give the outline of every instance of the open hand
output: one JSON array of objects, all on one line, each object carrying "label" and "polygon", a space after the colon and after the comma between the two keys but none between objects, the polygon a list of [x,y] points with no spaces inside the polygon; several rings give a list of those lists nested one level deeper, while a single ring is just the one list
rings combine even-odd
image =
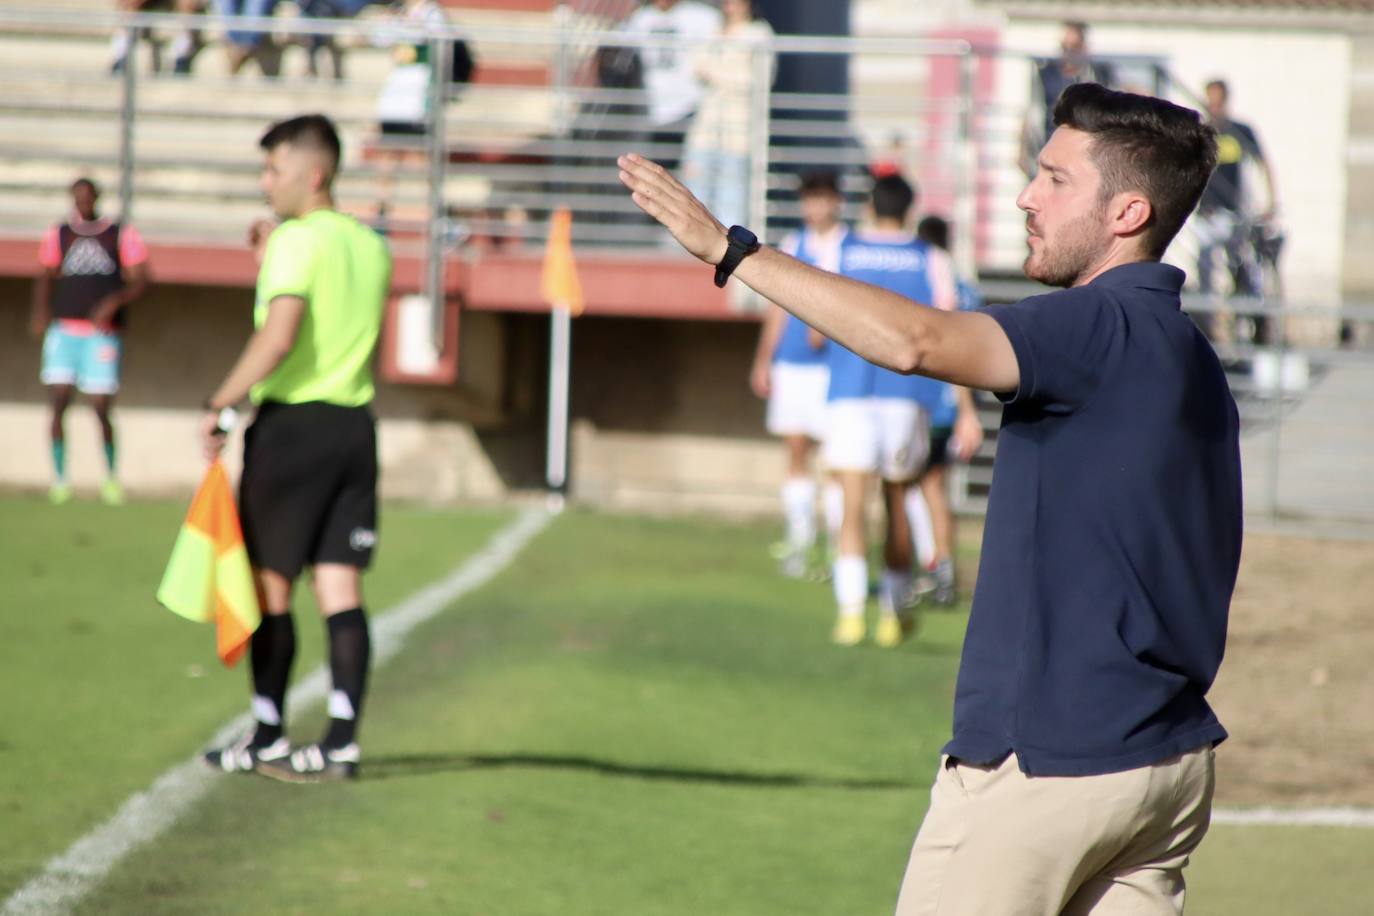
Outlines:
[{"label": "open hand", "polygon": [[663,167],[637,154],[632,153],[618,157],[619,177],[622,183],[631,190],[634,203],[665,227],[690,254],[714,266],[722,260],[727,249],[726,228],[686,188]]}]

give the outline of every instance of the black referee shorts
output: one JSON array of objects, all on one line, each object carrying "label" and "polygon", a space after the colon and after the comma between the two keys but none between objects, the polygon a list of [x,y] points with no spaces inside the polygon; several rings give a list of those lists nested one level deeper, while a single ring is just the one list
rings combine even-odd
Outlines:
[{"label": "black referee shorts", "polygon": [[377,540],[377,459],[375,421],[368,407],[346,407],[320,402],[293,404],[266,402],[259,407],[255,420],[245,433],[244,458],[239,498],[241,519],[248,555],[253,565],[295,579],[305,566],[329,562],[367,568]]}]

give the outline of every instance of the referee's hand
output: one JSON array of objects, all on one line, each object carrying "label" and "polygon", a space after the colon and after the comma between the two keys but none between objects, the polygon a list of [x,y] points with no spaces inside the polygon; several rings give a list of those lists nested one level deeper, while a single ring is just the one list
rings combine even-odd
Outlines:
[{"label": "referee's hand", "polygon": [[203,414],[199,427],[199,433],[204,455],[207,461],[213,461],[218,458],[224,447],[228,435],[219,427],[219,411],[207,410]]}]

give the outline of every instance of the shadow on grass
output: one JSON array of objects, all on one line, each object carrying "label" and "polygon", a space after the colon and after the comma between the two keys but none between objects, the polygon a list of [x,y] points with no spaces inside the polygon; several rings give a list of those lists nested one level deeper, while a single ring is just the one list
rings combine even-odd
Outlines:
[{"label": "shadow on grass", "polygon": [[591,773],[639,780],[770,788],[828,788],[859,791],[887,791],[925,788],[924,784],[902,780],[838,778],[790,773],[756,773],[683,767],[629,764],[583,756],[528,753],[502,754],[423,754],[368,757],[360,774],[363,780],[381,780],[455,772],[507,769],[553,770]]}]

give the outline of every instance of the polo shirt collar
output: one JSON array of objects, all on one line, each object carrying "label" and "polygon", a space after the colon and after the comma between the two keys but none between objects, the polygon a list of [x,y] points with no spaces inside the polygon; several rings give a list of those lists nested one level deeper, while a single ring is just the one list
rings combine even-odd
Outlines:
[{"label": "polo shirt collar", "polygon": [[1103,273],[1091,281],[1088,286],[1124,287],[1155,290],[1179,297],[1185,278],[1185,273],[1178,268],[1155,261],[1142,261],[1117,266]]}]

